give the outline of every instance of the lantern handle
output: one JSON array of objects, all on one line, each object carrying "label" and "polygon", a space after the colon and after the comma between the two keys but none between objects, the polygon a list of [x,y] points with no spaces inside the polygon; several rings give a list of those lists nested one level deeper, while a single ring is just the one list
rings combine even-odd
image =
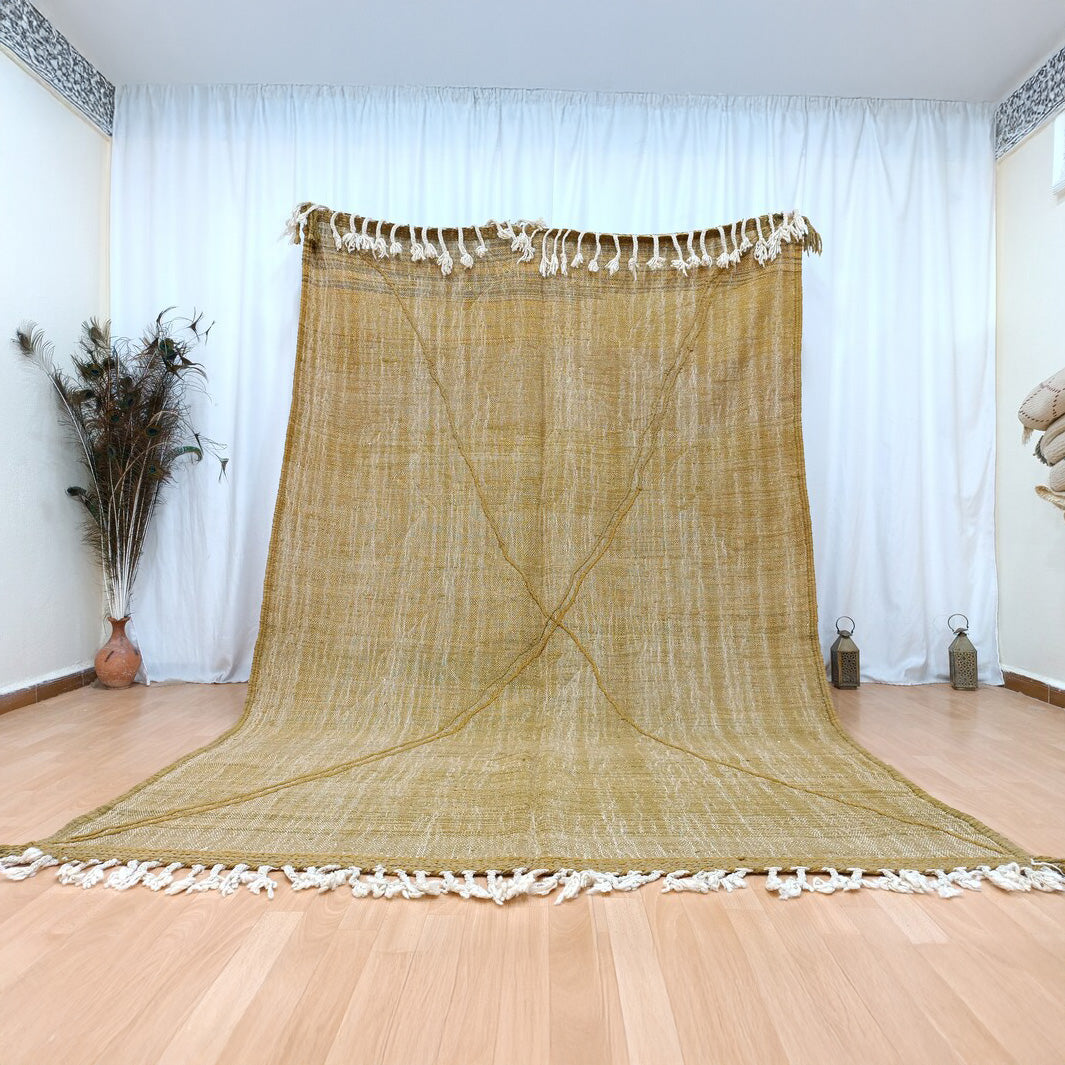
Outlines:
[{"label": "lantern handle", "polygon": [[951,622],[954,617],[962,617],[964,620],[964,624],[961,628],[961,630],[967,632],[969,625],[969,620],[966,615],[959,613],[955,613],[950,616],[947,621],[948,627],[951,631],[956,632]]},{"label": "lantern handle", "polygon": [[842,615],[836,619],[835,624],[837,632],[840,632],[840,627],[839,622],[845,620],[849,621],[851,623],[850,628],[851,635],[855,630],[855,624],[854,619],[846,615]]}]

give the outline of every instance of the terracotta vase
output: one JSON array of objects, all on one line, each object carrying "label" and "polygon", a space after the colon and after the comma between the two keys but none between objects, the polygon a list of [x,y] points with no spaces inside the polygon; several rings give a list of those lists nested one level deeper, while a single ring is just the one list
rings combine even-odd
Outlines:
[{"label": "terracotta vase", "polygon": [[112,626],[111,636],[96,655],[94,664],[97,676],[101,683],[109,688],[117,689],[130,687],[142,661],[141,655],[126,634],[125,629],[130,617],[120,619],[108,618]]}]

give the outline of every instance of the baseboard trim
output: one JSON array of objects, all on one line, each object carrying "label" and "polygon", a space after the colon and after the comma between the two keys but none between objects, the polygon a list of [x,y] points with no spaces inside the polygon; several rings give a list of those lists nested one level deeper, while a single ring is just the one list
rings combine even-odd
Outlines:
[{"label": "baseboard trim", "polygon": [[[88,668],[25,687],[12,692],[0,694],[0,715],[92,684],[97,679],[94,668]],[[1027,675],[1013,671],[1003,670],[1003,684],[1006,689],[1061,708],[1065,708],[1065,690]]]},{"label": "baseboard trim", "polygon": [[41,702],[52,697],[90,685],[97,679],[94,668],[87,668],[34,684],[12,692],[0,694],[0,715],[10,711]]},{"label": "baseboard trim", "polygon": [[1014,691],[1061,708],[1065,708],[1065,689],[1059,688],[1046,682],[1029,676],[1025,674],[1004,670],[1003,675],[1004,686],[1009,690]]}]

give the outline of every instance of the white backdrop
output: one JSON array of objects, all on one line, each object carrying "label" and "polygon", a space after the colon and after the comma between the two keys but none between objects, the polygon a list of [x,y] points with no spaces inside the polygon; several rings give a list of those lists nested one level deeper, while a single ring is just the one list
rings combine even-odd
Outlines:
[{"label": "white backdrop", "polygon": [[994,538],[993,161],[991,106],[902,101],[624,96],[490,90],[357,89],[329,87],[137,87],[118,92],[112,162],[111,306],[117,331],[135,334],[165,305],[202,309],[217,322],[205,350],[211,400],[197,407],[207,435],[230,444],[229,480],[220,484],[206,464],[186,470],[161,512],[134,601],[135,625],[150,679],[237,680],[248,677],[289,404],[299,298],[300,249],[280,239],[285,220],[298,200],[313,200],[372,217],[445,225],[521,217],[581,229],[629,232],[685,231],[774,210],[801,208],[823,235],[824,256],[805,260],[804,423],[822,638],[827,650],[838,613],[856,617],[864,677],[916,683],[946,676],[947,615],[968,613],[985,680],[998,682]]}]

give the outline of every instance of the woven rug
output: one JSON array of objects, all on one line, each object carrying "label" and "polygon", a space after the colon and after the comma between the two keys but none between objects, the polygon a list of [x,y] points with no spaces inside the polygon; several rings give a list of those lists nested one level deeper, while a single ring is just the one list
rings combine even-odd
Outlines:
[{"label": "woven rug", "polygon": [[55,865],[65,882],[176,891],[272,890],[280,869],[295,886],[412,897],[450,892],[502,901],[522,894],[619,890],[661,878],[667,890],[731,889],[753,870],[784,896],[865,886],[956,894],[985,880],[1020,890],[1065,888],[1061,875],[971,817],[943,805],[857,746],[840,729],[829,697],[818,639],[800,414],[801,258],[820,243],[801,215],[772,215],[698,233],[647,237],[582,234],[525,223],[440,231],[394,226],[305,204],[294,223],[303,243],[303,290],[293,400],[252,677],[242,719],[222,738],[4,862],[12,879]]}]

